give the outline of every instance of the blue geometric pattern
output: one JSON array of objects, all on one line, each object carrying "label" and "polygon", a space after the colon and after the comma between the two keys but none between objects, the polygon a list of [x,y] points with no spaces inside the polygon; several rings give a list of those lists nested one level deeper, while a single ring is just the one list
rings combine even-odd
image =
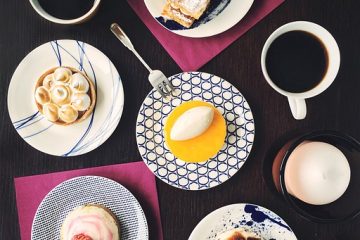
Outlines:
[{"label": "blue geometric pattern", "polygon": [[[137,142],[139,151],[144,161],[150,169],[156,176],[165,182],[175,187],[187,190],[202,190],[214,187],[224,182],[234,175],[242,166],[250,154],[254,139],[255,131],[254,119],[250,108],[247,102],[240,92],[228,82],[216,76],[210,74],[197,72],[179,73],[169,78],[176,89],[176,95],[170,101],[162,98],[159,93],[154,90],[150,92],[144,101],[139,111],[136,127]],[[207,161],[199,163],[187,163],[177,158],[171,153],[164,140],[163,135],[163,128],[167,117],[173,109],[182,103],[191,100],[201,100],[213,104],[223,115],[227,123],[227,134],[224,145],[217,155]]]},{"label": "blue geometric pattern", "polygon": [[145,215],[139,203],[130,191],[117,182],[103,177],[93,176],[83,176],[68,180],[60,184],[47,194],[38,208],[33,221],[31,235],[31,240],[46,240],[51,239],[56,240],[60,239],[60,230],[63,222],[66,217],[74,208],[88,204],[99,204],[104,206],[111,210],[118,219],[120,227],[120,240],[148,240],[148,226]]}]

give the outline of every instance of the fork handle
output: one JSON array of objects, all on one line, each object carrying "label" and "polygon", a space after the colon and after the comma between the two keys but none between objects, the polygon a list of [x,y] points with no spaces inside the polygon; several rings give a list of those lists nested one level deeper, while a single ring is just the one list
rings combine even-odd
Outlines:
[{"label": "fork handle", "polygon": [[133,45],[128,37],[125,33],[117,23],[113,23],[110,28],[113,33],[121,42],[121,43],[131,51],[134,53],[134,54],[148,70],[151,73],[153,71],[140,55],[138,53],[135,49]]}]

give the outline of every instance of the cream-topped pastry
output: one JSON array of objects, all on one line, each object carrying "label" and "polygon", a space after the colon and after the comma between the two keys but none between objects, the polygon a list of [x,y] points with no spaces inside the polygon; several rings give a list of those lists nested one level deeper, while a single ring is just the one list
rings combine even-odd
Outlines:
[{"label": "cream-topped pastry", "polygon": [[60,240],[120,240],[119,224],[114,214],[108,209],[105,206],[92,204],[81,206],[76,208],[66,216],[61,228],[60,235]]},{"label": "cream-topped pastry", "polygon": [[261,240],[261,239],[257,234],[250,232],[248,232],[242,229],[234,229],[223,233],[218,236],[217,240]]},{"label": "cream-topped pastry", "polygon": [[200,106],[198,107],[194,107],[186,111],[177,119],[172,128],[170,134],[170,139],[177,141],[182,141],[191,139],[196,137],[200,135],[206,131],[212,123],[214,115],[214,109],[210,107],[204,106]]},{"label": "cream-topped pastry", "polygon": [[49,70],[40,77],[37,82],[34,95],[36,104],[40,112],[50,121],[60,125],[67,125],[82,121],[90,115],[94,108],[96,100],[96,96],[95,87],[91,80],[83,73],[71,67],[57,67]]}]

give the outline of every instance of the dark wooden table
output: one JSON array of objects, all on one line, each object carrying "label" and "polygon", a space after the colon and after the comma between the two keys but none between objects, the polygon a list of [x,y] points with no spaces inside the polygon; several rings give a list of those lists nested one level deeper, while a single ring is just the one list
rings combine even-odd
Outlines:
[{"label": "dark wooden table", "polygon": [[[145,96],[151,88],[147,81],[147,72],[133,55],[122,46],[109,30],[109,26],[113,21],[120,22],[139,51],[152,65],[164,70],[165,74],[171,75],[181,71],[124,0],[104,0],[98,14],[90,21],[84,24],[72,26],[63,26],[51,23],[39,17],[26,0],[0,0],[0,239],[9,240],[20,239],[13,178],[22,176],[141,160],[136,146],[135,133],[135,122],[138,110]],[[213,73],[226,79],[236,86],[245,96],[252,107],[256,124],[255,146],[246,164],[232,179],[220,186],[206,191],[194,192],[183,191],[167,185],[161,181],[157,182],[164,236],[164,239],[179,240],[187,239],[193,228],[205,215],[222,206],[233,203],[246,202],[254,203],[267,207],[282,216],[294,230],[299,239],[360,239],[360,217],[349,223],[327,225],[311,223],[298,216],[274,190],[269,177],[269,157],[277,147],[287,139],[295,135],[318,129],[329,129],[343,131],[360,140],[360,26],[360,8],[357,0],[288,0],[233,44],[200,70]],[[99,148],[85,155],[67,159],[46,155],[32,148],[21,139],[11,124],[7,109],[7,90],[12,74],[23,57],[37,46],[50,40],[67,38],[84,41],[100,49],[112,60],[122,76],[125,94],[125,107],[120,124],[112,136]],[[342,59],[339,75],[332,86],[321,95],[308,101],[308,117],[302,121],[297,121],[292,118],[286,99],[275,92],[267,85],[262,75],[260,65],[260,53],[265,40],[277,27],[294,20],[309,20],[320,24],[329,30],[337,40],[341,51]]]}]

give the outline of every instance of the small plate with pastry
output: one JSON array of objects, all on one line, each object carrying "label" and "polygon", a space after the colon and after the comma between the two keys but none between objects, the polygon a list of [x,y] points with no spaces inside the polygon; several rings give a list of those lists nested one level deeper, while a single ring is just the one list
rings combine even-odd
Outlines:
[{"label": "small plate with pastry", "polygon": [[145,0],[145,3],[149,11],[159,24],[176,34],[183,36],[196,38],[207,37],[219,34],[229,29],[239,22],[247,13],[250,9],[254,0],[173,0]]},{"label": "small plate with pastry", "polygon": [[255,126],[252,112],[248,103],[241,93],[227,81],[211,74],[196,72],[186,72],[171,76],[169,80],[175,88],[175,95],[170,99],[165,99],[153,89],[146,97],[139,111],[136,126],[136,133],[138,148],[141,156],[151,171],[160,179],[170,185],[185,190],[202,190],[217,186],[231,178],[243,165],[251,152],[255,135]]},{"label": "small plate with pastry", "polygon": [[145,215],[139,203],[133,195],[124,187],[120,184],[112,180],[103,177],[93,176],[83,176],[70,179],[62,183],[57,186],[47,194],[37,209],[32,225],[31,240],[46,240],[50,239],[69,240],[94,240],[98,239],[107,240],[148,240],[148,227]]},{"label": "small plate with pastry", "polygon": [[26,56],[19,65],[14,73],[9,86],[8,95],[8,106],[9,114],[15,129],[24,140],[39,151],[58,156],[73,156],[86,153],[100,146],[114,131],[121,118],[124,100],[124,96],[121,78],[115,67],[103,53],[90,45],[74,40],[56,40],[44,44],[35,49]]},{"label": "small plate with pastry", "polygon": [[297,239],[293,231],[283,219],[273,212],[263,207],[252,204],[242,203],[240,204],[233,204],[217,209],[209,214],[199,222],[192,232],[188,240],[266,240],[270,239],[283,240],[297,240]]}]

